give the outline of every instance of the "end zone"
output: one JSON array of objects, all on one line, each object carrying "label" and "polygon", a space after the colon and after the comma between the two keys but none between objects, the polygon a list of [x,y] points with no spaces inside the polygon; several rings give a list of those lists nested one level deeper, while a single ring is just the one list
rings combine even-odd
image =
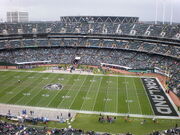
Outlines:
[{"label": "end zone", "polygon": [[177,111],[175,109],[172,104],[169,100],[166,94],[165,94],[163,89],[155,78],[141,78],[143,83],[149,99],[155,115],[160,116],[177,116],[177,117],[179,116]]}]

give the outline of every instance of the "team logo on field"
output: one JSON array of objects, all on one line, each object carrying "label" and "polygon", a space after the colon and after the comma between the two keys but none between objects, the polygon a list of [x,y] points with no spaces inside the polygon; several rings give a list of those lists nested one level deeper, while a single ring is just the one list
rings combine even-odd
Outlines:
[{"label": "team logo on field", "polygon": [[168,98],[164,91],[155,78],[142,78],[143,83],[145,87],[147,94],[152,106],[153,110],[155,114],[155,115],[164,116],[178,116],[177,112],[176,111],[171,103]]},{"label": "team logo on field", "polygon": [[43,89],[50,90],[60,90],[64,87],[60,84],[49,84],[44,87],[43,88]]}]

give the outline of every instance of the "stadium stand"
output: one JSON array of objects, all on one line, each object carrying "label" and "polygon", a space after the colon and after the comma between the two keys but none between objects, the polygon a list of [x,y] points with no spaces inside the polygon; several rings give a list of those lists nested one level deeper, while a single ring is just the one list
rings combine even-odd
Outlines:
[{"label": "stadium stand", "polygon": [[81,17],[62,17],[60,22],[41,22],[19,23],[0,23],[0,61],[5,61],[13,63],[20,62],[51,60],[51,64],[67,63],[71,63],[76,56],[81,56],[80,64],[93,65],[100,65],[100,63],[107,63],[130,67],[134,69],[142,69],[149,68],[153,69],[158,68],[163,71],[168,72],[170,79],[168,83],[169,88],[179,96],[180,96],[180,45],[179,47],[180,39],[180,26],[178,25],[143,24],[138,22],[138,18],[134,17],[127,18],[123,17],[99,17],[87,16]]},{"label": "stadium stand", "polygon": [[14,134],[23,135],[48,135],[46,134],[53,135],[72,135],[70,134],[79,135],[83,134],[94,135],[110,135],[107,133],[97,133],[93,131],[84,131],[80,129],[68,128],[57,129],[55,128],[51,129],[46,127],[37,127],[39,128],[31,126],[32,127],[28,126],[27,126],[21,123],[13,123],[2,121],[0,121],[0,134],[3,135],[16,135]]}]

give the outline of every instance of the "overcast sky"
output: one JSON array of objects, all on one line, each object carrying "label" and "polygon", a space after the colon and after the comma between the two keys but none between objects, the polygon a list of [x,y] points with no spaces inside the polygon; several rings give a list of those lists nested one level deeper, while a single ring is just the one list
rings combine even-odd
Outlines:
[{"label": "overcast sky", "polygon": [[[154,21],[155,19],[156,0],[0,0],[0,20],[6,21],[6,12],[9,11],[28,11],[29,13],[29,17],[30,21],[42,21],[59,20],[60,15],[61,16],[89,15],[104,16],[135,16],[140,17],[141,22],[142,21]],[[158,2],[158,20],[161,21],[163,20],[163,3],[165,3],[165,19],[166,21],[170,21],[171,6],[172,8],[173,6],[173,21],[176,22],[180,22],[180,0],[157,0]]]}]

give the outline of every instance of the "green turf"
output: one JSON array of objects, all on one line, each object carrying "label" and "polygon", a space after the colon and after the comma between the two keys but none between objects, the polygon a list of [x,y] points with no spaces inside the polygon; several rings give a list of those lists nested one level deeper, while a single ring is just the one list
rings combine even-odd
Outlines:
[{"label": "green turf", "polygon": [[[129,132],[136,135],[145,135],[154,131],[159,131],[166,130],[172,128],[174,128],[176,124],[180,125],[180,121],[178,120],[168,120],[158,119],[157,123],[155,123],[151,120],[153,119],[134,118],[129,118],[129,120],[127,121],[125,121],[124,117],[117,117],[117,118],[113,123],[103,122],[105,123],[100,123],[98,120],[99,116],[97,115],[79,114],[78,113],[75,120],[72,124],[72,127],[78,129],[78,128],[82,129],[86,131],[95,131],[111,133],[115,134],[120,133],[125,133]],[[143,124],[142,125],[143,120],[145,120],[147,121]]]},{"label": "green turf", "polygon": [[[97,111],[103,112],[126,113],[134,114],[153,115],[153,112],[142,83],[140,78],[132,77],[103,76],[97,75],[85,75],[63,74],[44,73],[28,72],[2,71],[0,71],[0,103],[15,104],[19,105],[36,106],[42,107],[61,108],[78,110]],[[48,84],[52,84],[55,83],[59,83],[63,85],[63,89],[58,91],[46,90],[42,88]],[[22,80],[19,84],[17,80]]]}]

